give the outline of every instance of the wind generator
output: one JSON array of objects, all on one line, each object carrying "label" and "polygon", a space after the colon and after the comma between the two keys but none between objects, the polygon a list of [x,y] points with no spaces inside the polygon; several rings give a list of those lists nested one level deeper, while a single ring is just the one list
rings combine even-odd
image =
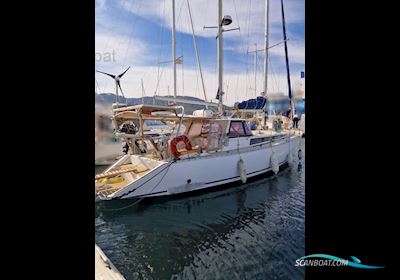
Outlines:
[{"label": "wind generator", "polygon": [[118,96],[119,98],[118,88],[119,88],[126,102],[126,99],[122,90],[121,83],[120,85],[120,80],[125,73],[130,69],[130,65],[122,74],[118,75],[113,75],[105,72],[99,71],[95,71],[106,75],[107,75],[114,79],[115,83],[116,93],[116,103],[113,104],[113,108],[118,108],[119,106],[120,105],[125,106],[128,104],[119,104]]}]

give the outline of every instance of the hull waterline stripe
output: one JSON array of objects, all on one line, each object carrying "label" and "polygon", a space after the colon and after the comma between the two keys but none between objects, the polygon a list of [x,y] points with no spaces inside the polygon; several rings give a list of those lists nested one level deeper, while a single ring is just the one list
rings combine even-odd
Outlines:
[{"label": "hull waterline stripe", "polygon": [[164,190],[166,191],[161,191],[148,194],[144,195],[135,196],[134,198],[138,198],[147,196],[161,193],[165,193],[168,191]]}]

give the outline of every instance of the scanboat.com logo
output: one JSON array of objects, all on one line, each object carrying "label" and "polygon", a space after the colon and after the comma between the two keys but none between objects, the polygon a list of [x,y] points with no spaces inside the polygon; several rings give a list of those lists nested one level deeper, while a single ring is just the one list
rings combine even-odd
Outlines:
[{"label": "scanboat.com logo", "polygon": [[[300,258],[296,260],[296,262],[295,266],[349,266],[357,268],[368,269],[372,269],[385,268],[382,266],[374,266],[361,264],[361,261],[357,258],[353,256],[351,257],[353,261],[343,259],[335,256],[324,254],[314,254],[306,256]],[[309,259],[311,258],[321,258],[319,259]]]}]

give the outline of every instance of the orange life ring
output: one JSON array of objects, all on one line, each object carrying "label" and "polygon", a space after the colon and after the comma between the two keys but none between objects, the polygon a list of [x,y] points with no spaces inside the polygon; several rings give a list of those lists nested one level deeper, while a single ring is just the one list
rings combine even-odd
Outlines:
[{"label": "orange life ring", "polygon": [[190,141],[186,135],[181,135],[171,140],[170,145],[170,150],[174,157],[179,157],[182,153],[177,150],[177,144],[181,142],[184,142],[186,150],[188,150],[188,151],[192,149],[192,146]]}]

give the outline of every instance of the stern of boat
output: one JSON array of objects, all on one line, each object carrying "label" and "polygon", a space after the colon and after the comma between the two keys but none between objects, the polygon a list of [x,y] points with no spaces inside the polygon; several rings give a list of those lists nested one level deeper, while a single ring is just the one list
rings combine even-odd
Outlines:
[{"label": "stern of boat", "polygon": [[143,177],[159,167],[166,162],[135,155],[126,155],[105,171],[99,174],[95,175],[95,191],[96,199],[105,200],[110,200],[116,198],[121,194],[125,192],[129,192],[133,190],[137,187],[138,183]]}]

